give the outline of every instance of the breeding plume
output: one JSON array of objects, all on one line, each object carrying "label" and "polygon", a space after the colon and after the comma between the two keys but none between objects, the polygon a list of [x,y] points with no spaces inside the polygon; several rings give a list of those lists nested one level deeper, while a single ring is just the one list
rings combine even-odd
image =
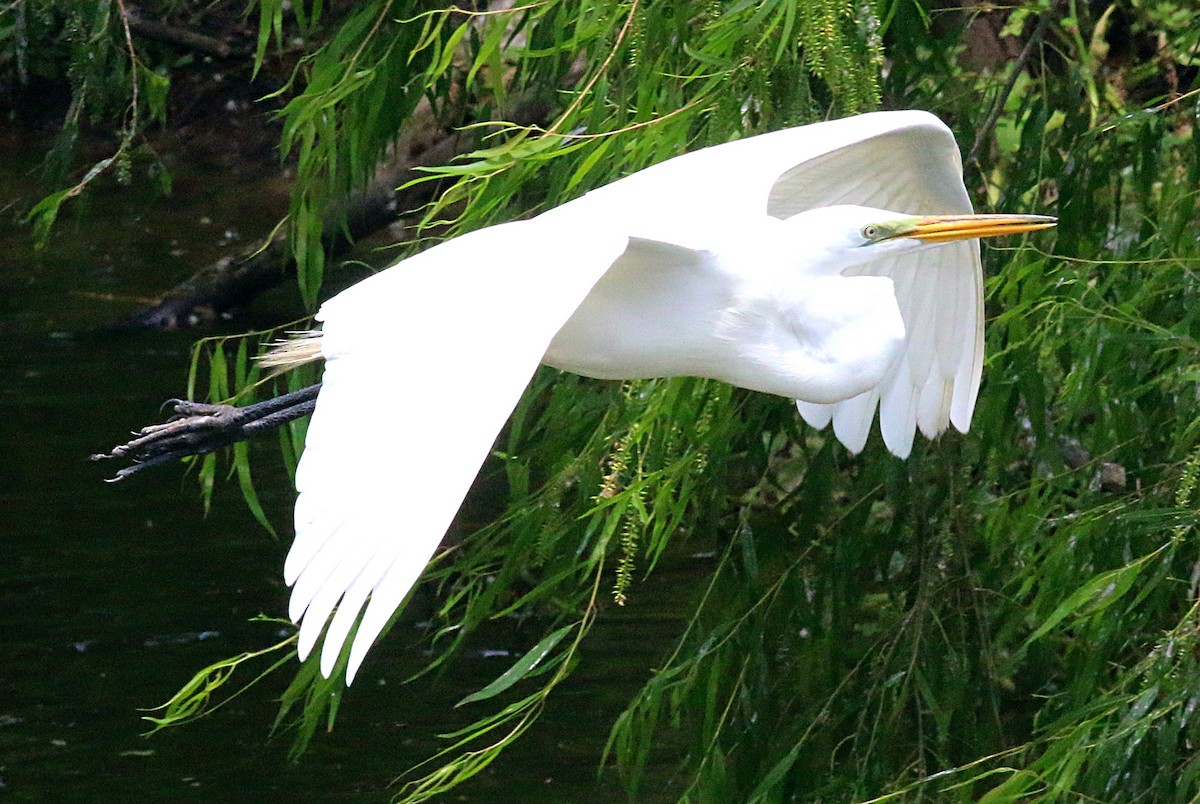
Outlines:
[{"label": "breeding plume", "polygon": [[851,453],[862,450],[877,412],[883,443],[898,457],[909,455],[916,429],[931,439],[950,427],[969,429],[982,367],[982,282],[978,238],[1051,227],[1055,219],[1030,215],[974,215],[963,183],[958,148],[947,126],[925,112],[882,112],[775,132],[693,152],[643,170],[530,220],[481,229],[407,258],[324,302],[317,316],[322,328],[279,348],[267,361],[283,368],[323,358],[322,385],[243,409],[178,402],[174,421],[149,428],[111,454],[136,461],[119,476],[187,454],[204,452],[309,412],[313,414],[296,476],[295,538],[283,572],[292,589],[290,616],[300,624],[299,655],[306,658],[325,630],[320,669],[329,676],[359,618],[346,675],[352,681],[370,646],[421,576],[504,423],[540,362],[602,380],[697,375],[796,400],[800,415],[816,429],[828,426]]}]

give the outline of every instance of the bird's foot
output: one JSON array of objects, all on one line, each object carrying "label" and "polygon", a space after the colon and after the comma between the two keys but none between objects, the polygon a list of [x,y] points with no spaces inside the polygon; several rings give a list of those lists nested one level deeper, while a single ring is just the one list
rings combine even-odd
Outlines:
[{"label": "bird's foot", "polygon": [[189,456],[209,453],[311,413],[320,387],[319,383],[295,392],[244,407],[172,399],[163,404],[173,412],[166,422],[145,427],[135,432],[131,440],[114,448],[110,452],[91,455],[92,460],[119,458],[130,460],[132,464],[119,470],[109,482],[115,482],[148,468]]},{"label": "bird's foot", "polygon": [[147,468],[191,455],[205,454],[244,438],[240,433],[247,417],[243,413],[249,408],[240,408],[230,405],[200,403],[187,400],[171,399],[163,405],[171,409],[172,415],[164,423],[149,425],[135,432],[131,440],[115,447],[108,453],[92,454],[91,460],[119,458],[131,460],[132,464],[119,470],[110,482],[118,481]]}]

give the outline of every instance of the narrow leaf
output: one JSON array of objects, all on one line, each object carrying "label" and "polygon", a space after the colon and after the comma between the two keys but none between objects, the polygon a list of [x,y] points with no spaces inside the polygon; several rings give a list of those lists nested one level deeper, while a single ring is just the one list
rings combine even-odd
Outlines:
[{"label": "narrow leaf", "polygon": [[574,623],[556,630],[543,639],[494,681],[482,689],[460,700],[455,706],[459,707],[463,705],[488,699],[504,692],[535,669],[538,665],[566,635],[576,627]]}]

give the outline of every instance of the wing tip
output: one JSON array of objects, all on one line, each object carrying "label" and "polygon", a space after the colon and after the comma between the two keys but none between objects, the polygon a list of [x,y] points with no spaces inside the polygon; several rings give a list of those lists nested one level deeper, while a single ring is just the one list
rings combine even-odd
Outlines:
[{"label": "wing tip", "polygon": [[796,407],[803,420],[811,427],[819,431],[828,426],[833,416],[834,405],[807,402],[802,400],[795,400]]},{"label": "wing tip", "polygon": [[914,441],[915,431],[915,423],[902,431],[890,430],[883,430],[881,423],[882,434],[885,446],[891,454],[902,460],[906,459],[910,456]]},{"label": "wing tip", "polygon": [[880,393],[878,388],[874,388],[848,400],[838,403],[833,414],[833,426],[836,437],[854,456],[861,453],[864,449],[875,419]]}]

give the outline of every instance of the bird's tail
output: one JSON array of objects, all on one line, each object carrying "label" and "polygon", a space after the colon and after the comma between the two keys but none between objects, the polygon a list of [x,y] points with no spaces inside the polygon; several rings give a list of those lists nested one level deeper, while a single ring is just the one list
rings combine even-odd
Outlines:
[{"label": "bird's tail", "polygon": [[281,372],[322,359],[322,332],[318,330],[291,333],[290,339],[276,342],[265,354],[258,357],[261,366]]}]

